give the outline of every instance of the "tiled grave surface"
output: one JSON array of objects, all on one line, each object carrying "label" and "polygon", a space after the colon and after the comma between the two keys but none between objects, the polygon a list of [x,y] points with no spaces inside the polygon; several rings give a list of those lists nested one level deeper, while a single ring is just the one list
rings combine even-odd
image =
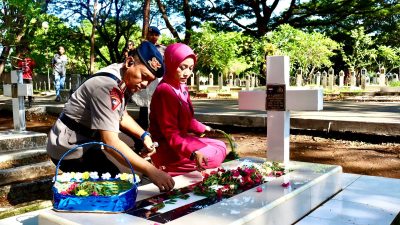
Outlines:
[{"label": "tiled grave surface", "polygon": [[[296,221],[335,193],[341,189],[341,167],[336,166],[298,162],[292,162],[290,166],[294,171],[283,177],[278,178],[262,185],[263,192],[256,192],[255,188],[196,211],[173,220],[167,223],[172,225],[183,224],[188,225],[205,224],[290,224]],[[61,213],[49,210],[39,215],[39,225],[72,224],[89,224],[93,225],[102,224],[111,224],[115,225],[130,224],[140,225],[141,224],[152,225],[157,222],[150,220],[137,217],[126,214]],[[186,186],[201,179],[199,172],[194,172],[185,176],[177,177],[177,188]],[[138,200],[150,197],[159,194],[155,186],[151,184],[139,187],[139,193]],[[224,167],[229,167],[236,168],[241,162],[236,161],[224,164]],[[291,185],[286,188],[282,187],[282,183],[290,181]]]},{"label": "tiled grave surface", "polygon": [[[400,197],[395,194],[396,190],[400,187],[400,180],[387,178],[365,176],[354,174],[345,174],[341,174],[341,180],[343,191],[330,200],[297,223],[301,225],[317,225],[354,225],[355,221],[360,222],[367,222],[358,224],[375,224],[390,225],[394,218],[395,213],[388,213],[382,209],[377,209],[377,207],[371,206],[356,202],[362,199],[369,199],[373,194],[377,198],[386,198],[390,195],[390,202],[400,201]],[[48,217],[52,216],[56,219],[62,219],[49,213],[49,209],[46,209],[0,220],[0,225],[38,225],[38,214],[45,212]],[[366,195],[362,196],[343,194],[354,190],[364,191],[367,190],[370,192]],[[127,225],[127,219],[131,216],[123,214],[121,215],[115,217],[117,217],[121,221],[120,224],[125,221]],[[141,194],[149,194],[152,188],[148,185],[146,190],[142,190]],[[338,202],[342,201],[345,196],[348,203],[339,205]],[[378,184],[378,188],[373,188],[369,185]],[[77,214],[76,217],[84,217],[85,214]],[[345,219],[341,219],[342,215],[346,215]],[[213,223],[206,223],[202,219],[203,223],[208,225]],[[155,225],[152,222],[148,222],[149,225]],[[237,213],[237,210],[233,210],[232,213]],[[325,212],[329,212],[327,215],[323,216]],[[371,218],[378,218],[380,219],[371,220]],[[179,176],[178,180],[184,178]],[[349,208],[350,205],[354,208]],[[180,181],[176,183],[183,183]],[[388,191],[390,194],[386,195]],[[69,224],[73,224],[71,221]]]},{"label": "tiled grave surface", "polygon": [[327,202],[311,213],[297,224],[300,225],[312,225],[316,224],[327,225],[346,224],[365,225],[369,224],[372,225],[390,225],[396,216],[400,211],[400,180],[388,178],[356,175],[346,175],[346,180],[355,180],[341,192],[337,194],[334,198]]}]

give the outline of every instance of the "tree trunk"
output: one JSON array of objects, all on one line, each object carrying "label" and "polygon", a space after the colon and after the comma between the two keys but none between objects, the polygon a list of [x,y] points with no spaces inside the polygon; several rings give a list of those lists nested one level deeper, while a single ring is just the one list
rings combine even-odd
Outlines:
[{"label": "tree trunk", "polygon": [[94,74],[95,53],[95,32],[97,24],[97,20],[96,16],[97,14],[98,0],[95,0],[94,5],[93,12],[93,16],[92,31],[90,39],[91,46],[90,51],[90,76]]},{"label": "tree trunk", "polygon": [[143,4],[143,21],[142,34],[142,38],[145,39],[147,34],[150,20],[149,18],[150,16],[150,6],[151,0],[145,0]]},{"label": "tree trunk", "polygon": [[191,8],[189,2],[189,0],[185,0],[183,1],[183,5],[185,20],[185,29],[186,27],[184,43],[187,44],[189,44],[191,35],[191,25],[192,27],[191,20]]},{"label": "tree trunk", "polygon": [[0,77],[2,77],[3,72],[5,68],[6,62],[10,52],[10,48],[7,46],[3,46],[3,50],[0,56]]},{"label": "tree trunk", "polygon": [[181,40],[178,33],[174,28],[170,22],[166,13],[165,7],[164,6],[161,2],[160,0],[156,0],[159,10],[161,13],[167,27],[172,34],[175,39],[179,42],[181,42]]}]

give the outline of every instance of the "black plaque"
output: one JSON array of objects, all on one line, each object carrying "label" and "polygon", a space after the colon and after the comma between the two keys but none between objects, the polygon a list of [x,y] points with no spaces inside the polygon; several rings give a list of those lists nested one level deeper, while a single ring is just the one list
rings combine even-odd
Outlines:
[{"label": "black plaque", "polygon": [[283,84],[269,84],[267,85],[266,96],[266,105],[265,107],[267,111],[285,111],[286,109],[286,86]]}]

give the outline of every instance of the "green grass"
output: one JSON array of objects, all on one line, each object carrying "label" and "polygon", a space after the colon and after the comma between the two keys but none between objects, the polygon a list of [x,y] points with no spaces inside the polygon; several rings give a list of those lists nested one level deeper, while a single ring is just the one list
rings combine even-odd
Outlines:
[{"label": "green grass", "polygon": [[391,81],[390,83],[389,81],[389,86],[392,87],[399,87],[400,85],[400,81]]}]

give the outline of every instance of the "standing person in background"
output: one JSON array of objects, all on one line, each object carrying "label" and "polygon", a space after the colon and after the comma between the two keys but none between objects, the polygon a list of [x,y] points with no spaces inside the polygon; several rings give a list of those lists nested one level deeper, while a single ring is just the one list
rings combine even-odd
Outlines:
[{"label": "standing person in background", "polygon": [[[148,129],[149,125],[149,107],[152,96],[161,78],[158,78],[150,84],[147,88],[141,91],[136,93],[132,96],[132,100],[136,105],[140,107],[139,110],[139,116],[137,120],[138,124],[144,129]],[[163,57],[165,50],[166,46],[158,43],[161,34],[159,29],[154,26],[150,26],[145,39],[155,45],[157,49]],[[134,138],[135,146],[135,152],[139,153],[143,148],[143,144],[140,139]]]},{"label": "standing person in background", "polygon": [[122,62],[123,62],[127,59],[129,55],[128,54],[128,49],[129,48],[125,47],[122,49],[122,53],[121,56],[122,54],[121,61]]},{"label": "standing person in background", "polygon": [[[26,84],[32,84],[32,82],[34,75],[33,69],[36,65],[35,61],[32,58],[28,57],[27,57],[29,50],[28,48],[23,48],[22,52],[18,55],[18,67],[21,71],[22,69],[23,77],[23,83]],[[28,106],[31,107],[33,99],[33,96],[28,96]]]},{"label": "standing person in background", "polygon": [[128,43],[127,49],[129,57],[130,56],[132,56],[134,54],[135,46],[134,42],[131,40],[129,40]]},{"label": "standing person in background", "polygon": [[66,74],[66,65],[68,61],[68,59],[66,55],[65,54],[65,50],[63,46],[59,46],[58,53],[55,54],[52,60],[52,64],[54,79],[54,84],[56,92],[56,97],[55,101],[59,103],[61,99],[60,94],[60,89],[64,89]]},{"label": "standing person in background", "polygon": [[147,34],[146,39],[147,40],[154,44],[159,52],[160,52],[163,56],[166,48],[167,47],[159,43],[158,42],[159,39],[161,34],[159,29],[158,28],[154,26],[150,26]]}]

